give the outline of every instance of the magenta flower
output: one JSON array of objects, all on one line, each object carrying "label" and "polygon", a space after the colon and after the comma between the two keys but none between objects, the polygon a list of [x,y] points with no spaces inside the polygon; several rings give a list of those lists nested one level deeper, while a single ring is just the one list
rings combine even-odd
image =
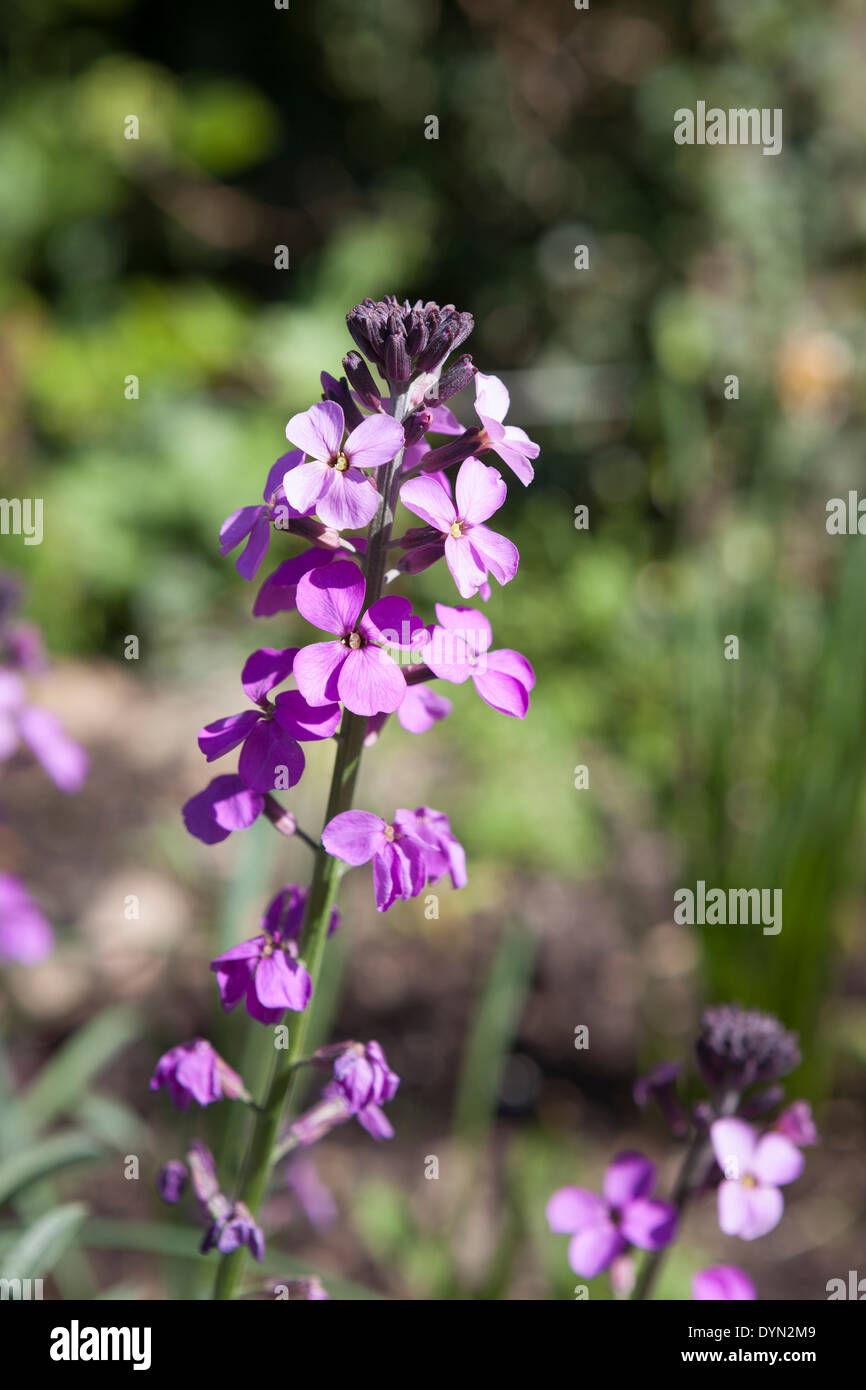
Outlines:
[{"label": "magenta flower", "polygon": [[540,449],[521,428],[502,424],[510,404],[509,393],[501,380],[494,376],[476,372],[476,390],[475,409],[482,425],[480,448],[488,448],[494,451],[512,470],[525,486],[533,480],[534,471],[529,460],[538,457]]},{"label": "magenta flower", "polygon": [[529,708],[529,694],[535,683],[534,671],[528,660],[517,651],[510,649],[489,650],[492,639],[492,629],[487,617],[474,609],[437,604],[435,609],[440,625],[429,629],[422,652],[424,662],[436,676],[449,682],[460,684],[471,678],[479,696],[495,710],[517,718],[524,718]]},{"label": "magenta flower", "polygon": [[425,865],[428,881],[435,882],[446,873],[450,874],[453,886],[457,889],[464,887],[468,880],[466,870],[466,857],[464,849],[451,832],[450,820],[446,814],[422,805],[413,812],[397,813],[405,817],[403,823],[423,843]]},{"label": "magenta flower", "polygon": [[12,963],[30,965],[38,963],[50,954],[54,945],[53,929],[23,883],[12,875],[0,873],[0,963]]},{"label": "magenta flower", "polygon": [[340,708],[335,704],[312,708],[297,690],[279,693],[272,703],[268,693],[291,674],[298,648],[280,650],[263,648],[251,654],[244,666],[241,679],[244,691],[259,708],[222,718],[202,728],[198,736],[199,747],[209,762],[221,757],[242,743],[238,772],[245,785],[261,793],[294,786],[303,774],[305,762],[298,740],[316,740],[332,736],[340,722]]},{"label": "magenta flower", "polygon": [[384,646],[402,649],[416,645],[424,629],[407,599],[392,595],[378,600],[361,616],[365,595],[365,580],[355,563],[340,560],[324,568],[312,570],[297,582],[297,610],[313,625],[335,634],[338,640],[312,644],[299,651],[294,662],[294,673],[300,691],[310,705],[319,706],[338,700],[356,714],[368,716],[396,711],[404,699],[406,688],[405,676]]},{"label": "magenta flower", "polygon": [[757,1292],[751,1279],[739,1267],[720,1265],[697,1272],[692,1278],[692,1296],[695,1301],[753,1301],[757,1299]]},{"label": "magenta flower", "polygon": [[328,1089],[340,1095],[353,1115],[357,1115],[371,1105],[380,1106],[394,1098],[401,1079],[389,1068],[383,1049],[377,1041],[371,1041],[366,1044],[353,1042],[322,1049],[318,1055],[329,1054],[334,1057],[333,1081]]},{"label": "magenta flower", "polygon": [[307,455],[309,461],[291,469],[284,477],[284,488],[288,503],[302,513],[314,510],[323,522],[338,529],[356,529],[369,524],[378,509],[379,495],[374,482],[360,469],[377,468],[393,460],[403,445],[403,427],[390,416],[379,414],[369,416],[353,429],[344,442],[345,418],[342,408],[335,401],[317,402],[307,411],[292,417],[286,427],[287,438]]},{"label": "magenta flower", "polygon": [[[307,898],[307,890],[289,884],[272,900],[262,919],[263,933],[239,944],[214,959],[209,967],[216,973],[223,1008],[229,1012],[244,998],[249,1016],[265,1024],[278,1023],[286,1010],[303,1011],[312,995],[312,980],[298,958],[298,946]],[[333,910],[328,934],[336,930],[339,920],[338,914]]]},{"label": "magenta flower", "polygon": [[183,805],[182,812],[187,831],[206,844],[216,844],[226,839],[233,831],[248,828],[265,809],[265,795],[250,789],[238,774],[223,774],[213,779],[204,790],[196,794]]},{"label": "magenta flower", "polygon": [[426,856],[429,848],[417,833],[413,812],[398,809],[391,824],[372,813],[356,810],[340,813],[331,820],[322,832],[322,842],[328,853],[353,866],[358,866],[373,860],[373,879],[377,910],[384,913],[397,899],[408,900],[421,892],[427,881]]},{"label": "magenta flower", "polygon": [[804,1166],[804,1157],[791,1141],[783,1135],[771,1131],[759,1137],[757,1130],[740,1118],[717,1119],[710,1127],[710,1136],[717,1163],[725,1176],[718,1189],[718,1217],[721,1231],[748,1241],[765,1235],[779,1223],[784,1209],[784,1199],[779,1187],[799,1178]]},{"label": "magenta flower", "polygon": [[250,1100],[249,1096],[239,1075],[231,1069],[206,1040],[198,1038],[172,1048],[159,1059],[150,1082],[150,1089],[154,1091],[164,1086],[168,1088],[172,1103],[176,1108],[187,1110],[192,1099],[202,1107],[225,1098]]},{"label": "magenta flower", "polygon": [[157,1177],[157,1188],[162,1201],[172,1205],[179,1203],[187,1186],[188,1176],[186,1165],[181,1160],[170,1160],[163,1165]]},{"label": "magenta flower", "polygon": [[397,719],[403,729],[408,732],[418,734],[425,732],[431,728],[433,724],[451,714],[453,706],[451,701],[424,684],[407,685],[404,698],[397,710]]},{"label": "magenta flower", "polygon": [[655,1183],[656,1173],[654,1164],[639,1152],[623,1152],[614,1159],[604,1174],[603,1197],[577,1186],[564,1187],[553,1194],[547,1205],[547,1218],[552,1232],[571,1234],[568,1253],[569,1265],[582,1278],[593,1278],[605,1269],[631,1245],[647,1250],[657,1250],[669,1244],[674,1235],[678,1212],[671,1203],[651,1199],[648,1195]]},{"label": "magenta flower", "polygon": [[225,519],[220,529],[220,554],[226,556],[246,539],[246,544],[235,562],[238,573],[247,580],[254,579],[267,552],[270,540],[272,524],[277,518],[276,509],[281,503],[285,506],[282,480],[285,473],[302,462],[303,454],[299,451],[283,454],[270,469],[263,494],[263,504],[240,508]]},{"label": "magenta flower", "polygon": [[331,563],[336,557],[336,550],[314,546],[282,562],[264,581],[258,592],[253,609],[254,617],[269,617],[281,612],[293,611],[296,607],[296,591],[299,580],[313,569]]},{"label": "magenta flower", "polygon": [[489,571],[503,586],[513,578],[518,568],[519,555],[512,542],[483,524],[504,502],[507,490],[500,473],[494,468],[485,466],[476,458],[467,458],[461,466],[456,479],[456,505],[445,485],[432,474],[410,479],[403,484],[400,495],[403,504],[443,536],[446,562],[461,596],[467,598],[474,596],[485,582]]},{"label": "magenta flower", "polygon": [[773,1128],[800,1148],[816,1146],[821,1140],[814,1122],[810,1105],[805,1099],[793,1102],[780,1112]]},{"label": "magenta flower", "polygon": [[246,1205],[241,1200],[232,1204],[220,1193],[221,1201],[215,1201],[216,1214],[204,1237],[201,1247],[202,1255],[215,1248],[220,1254],[228,1254],[246,1245],[255,1259],[260,1262],[265,1252],[264,1235]]},{"label": "magenta flower", "polygon": [[89,763],[88,755],[82,747],[70,738],[54,715],[40,707],[28,705],[24,685],[19,676],[10,671],[0,670],[0,761],[4,761],[15,753],[21,741],[26,745],[58,788],[65,793],[77,792],[85,781]]}]

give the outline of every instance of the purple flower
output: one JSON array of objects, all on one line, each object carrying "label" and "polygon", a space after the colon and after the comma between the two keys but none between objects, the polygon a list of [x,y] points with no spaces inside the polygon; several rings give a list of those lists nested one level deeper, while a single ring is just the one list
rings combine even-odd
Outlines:
[{"label": "purple flower", "polygon": [[352,1115],[357,1115],[371,1105],[380,1106],[394,1098],[401,1079],[389,1067],[381,1046],[375,1040],[365,1044],[356,1042],[340,1045],[342,1049],[334,1059],[332,1087],[334,1094],[340,1094]]},{"label": "purple flower", "polygon": [[312,625],[335,634],[339,640],[312,644],[299,651],[294,662],[294,673],[300,691],[310,705],[319,706],[338,699],[355,714],[369,716],[396,711],[405,697],[406,677],[384,647],[408,648],[416,644],[424,629],[407,599],[393,595],[378,600],[360,618],[365,596],[365,581],[356,564],[339,561],[324,568],[312,570],[297,582],[297,608]]},{"label": "purple flower", "polygon": [[433,626],[427,632],[425,644],[421,649],[424,662],[436,676],[449,682],[459,684],[471,678],[479,696],[495,710],[517,718],[524,718],[529,709],[529,694],[535,683],[534,671],[528,660],[518,652],[511,649],[489,650],[492,639],[492,628],[486,616],[474,609],[436,604],[436,611],[440,626]]},{"label": "purple flower", "polygon": [[692,1278],[692,1296],[695,1301],[753,1301],[757,1299],[756,1289],[750,1278],[740,1269],[733,1266],[719,1265],[697,1272]]},{"label": "purple flower", "polygon": [[[312,993],[312,979],[298,958],[298,945],[307,898],[307,890],[289,884],[272,900],[262,920],[263,933],[232,948],[212,961],[210,967],[215,972],[224,1009],[229,1012],[244,998],[249,1015],[266,1025],[279,1022],[286,1010],[304,1011]],[[329,934],[336,930],[339,920],[336,910],[331,915]]]},{"label": "purple flower", "polygon": [[409,829],[424,844],[424,859],[428,881],[435,882],[446,873],[450,874],[453,886],[457,889],[464,887],[468,880],[466,870],[466,857],[464,849],[451,832],[450,820],[446,814],[422,805],[413,812],[399,812],[404,828]]},{"label": "purple flower", "polygon": [[800,1148],[815,1146],[821,1141],[812,1116],[811,1106],[806,1100],[799,1100],[792,1103],[783,1110],[776,1119],[774,1129]]},{"label": "purple flower", "polygon": [[456,505],[445,485],[432,475],[409,479],[402,487],[400,497],[404,505],[443,536],[446,561],[462,598],[474,597],[486,580],[489,570],[501,585],[509,582],[517,571],[519,555],[512,542],[483,524],[504,502],[507,490],[500,473],[494,468],[485,466],[477,458],[468,458],[461,466],[455,483]]},{"label": "purple flower", "polygon": [[172,1048],[159,1058],[150,1083],[150,1089],[154,1091],[164,1086],[168,1088],[172,1103],[176,1108],[187,1110],[192,1099],[202,1107],[225,1098],[250,1100],[240,1076],[231,1069],[206,1040],[198,1038]]},{"label": "purple flower", "polygon": [[265,1251],[265,1244],[263,1232],[244,1203],[240,1201],[230,1204],[224,1199],[227,1209],[218,1213],[206,1233],[200,1249],[203,1254],[214,1248],[222,1254],[228,1254],[246,1245],[256,1260],[261,1261]]},{"label": "purple flower", "polygon": [[226,839],[233,831],[248,828],[265,809],[265,798],[263,794],[247,787],[242,778],[236,774],[223,774],[213,779],[206,788],[189,799],[181,809],[187,831],[207,844],[216,844]]},{"label": "purple flower", "polygon": [[58,788],[65,793],[77,792],[84,782],[88,771],[89,759],[84,749],[68,736],[55,716],[48,711],[26,703],[25,689],[20,677],[10,671],[0,670],[0,762],[8,759],[23,741]]},{"label": "purple flower", "polygon": [[244,666],[241,679],[244,691],[259,708],[222,718],[202,728],[198,736],[199,747],[209,762],[221,757],[242,743],[237,772],[246,787],[261,793],[294,786],[303,774],[305,762],[298,740],[316,740],[332,736],[340,722],[340,710],[337,704],[311,707],[298,691],[283,691],[271,702],[269,692],[291,674],[297,648],[281,650],[262,648],[251,654]]},{"label": "purple flower", "polygon": [[710,1006],[701,1015],[701,1033],[696,1045],[698,1062],[705,1079],[712,1088],[742,1090],[759,1082],[772,1083],[794,1069],[801,1062],[797,1035],[787,1031],[777,1018],[757,1010],[746,1010],[737,1004]]},{"label": "purple flower", "polygon": [[624,1152],[614,1159],[604,1174],[603,1196],[575,1186],[564,1187],[553,1194],[547,1205],[547,1218],[552,1232],[571,1234],[568,1255],[570,1267],[582,1278],[593,1278],[605,1269],[632,1244],[646,1250],[657,1250],[669,1244],[673,1237],[677,1220],[677,1210],[671,1203],[651,1199],[648,1195],[655,1183],[656,1173],[654,1164],[639,1152]]},{"label": "purple flower", "polygon": [[393,460],[403,445],[403,427],[390,416],[375,414],[366,418],[343,440],[345,425],[344,411],[335,401],[315,403],[308,411],[292,416],[286,427],[287,438],[309,456],[309,460],[285,473],[284,488],[288,502],[304,514],[314,509],[322,521],[338,529],[355,529],[368,525],[378,509],[379,495],[374,482],[360,470],[364,468],[376,468]]},{"label": "purple flower", "polygon": [[335,816],[323,830],[322,842],[328,853],[355,867],[373,860],[373,879],[377,910],[384,913],[397,899],[406,900],[421,892],[427,881],[426,859],[428,848],[417,833],[413,812],[399,809],[390,824],[375,814],[354,809]]},{"label": "purple flower", "polygon": [[748,1241],[765,1235],[777,1225],[783,1213],[784,1200],[779,1188],[799,1177],[804,1165],[803,1155],[785,1135],[770,1131],[761,1137],[753,1126],[740,1119],[727,1118],[717,1120],[710,1126],[710,1136],[717,1163],[725,1176],[718,1189],[718,1217],[721,1231]]},{"label": "purple flower", "polygon": [[397,710],[397,719],[403,729],[410,733],[419,734],[427,731],[438,721],[451,714],[453,706],[451,701],[424,684],[407,685],[404,698]]},{"label": "purple flower", "polygon": [[476,373],[476,389],[475,410],[482,424],[481,447],[493,450],[512,470],[524,485],[528,485],[534,477],[534,471],[529,461],[538,457],[540,451],[539,446],[531,441],[523,429],[502,424],[510,404],[510,398],[506,386],[495,376]]},{"label": "purple flower", "polygon": [[0,962],[30,965],[38,963],[50,954],[54,945],[53,929],[23,883],[12,875],[0,873]]},{"label": "purple flower", "polygon": [[169,1160],[160,1170],[157,1180],[157,1189],[162,1200],[168,1204],[177,1204],[181,1200],[188,1181],[188,1173],[186,1165],[181,1160]]},{"label": "purple flower", "polygon": [[220,530],[220,552],[224,557],[246,539],[246,544],[235,562],[238,573],[247,580],[254,579],[267,552],[270,539],[272,522],[276,520],[275,509],[284,498],[282,479],[287,470],[302,462],[303,454],[296,450],[282,455],[270,469],[263,494],[263,504],[240,508],[225,519]]}]

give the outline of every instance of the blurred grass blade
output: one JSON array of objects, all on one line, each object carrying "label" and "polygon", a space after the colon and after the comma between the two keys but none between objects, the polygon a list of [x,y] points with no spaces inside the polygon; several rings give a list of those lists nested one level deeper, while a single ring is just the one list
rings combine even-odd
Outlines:
[{"label": "blurred grass blade", "polygon": [[88,1136],[76,1131],[68,1131],[35,1144],[5,1160],[0,1166],[0,1206],[32,1184],[76,1163],[101,1159],[104,1155],[104,1149]]},{"label": "blurred grass blade", "polygon": [[518,928],[506,934],[501,941],[487,980],[464,1057],[455,1108],[454,1131],[457,1138],[478,1141],[489,1127],[494,1114],[503,1066],[512,1044],[529,984],[535,958],[536,942],[528,932]]},{"label": "blurred grass blade", "polygon": [[21,1279],[44,1278],[73,1243],[87,1213],[87,1209],[83,1203],[71,1203],[54,1208],[36,1221],[4,1255],[0,1277]]},{"label": "blurred grass blade", "polygon": [[79,1029],[42,1068],[27,1092],[17,1103],[27,1124],[37,1129],[43,1127],[62,1113],[75,1106],[86,1091],[90,1083],[108,1062],[139,1033],[142,1021],[137,1012],[124,1004],[106,1009]]}]

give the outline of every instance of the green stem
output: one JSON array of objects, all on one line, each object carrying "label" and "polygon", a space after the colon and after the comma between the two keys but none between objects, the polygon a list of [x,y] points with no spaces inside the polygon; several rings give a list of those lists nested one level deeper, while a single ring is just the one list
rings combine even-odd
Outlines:
[{"label": "green stem", "polygon": [[[289,1047],[276,1052],[264,1101],[256,1114],[248,1147],[238,1197],[255,1217],[259,1210],[276,1157],[276,1143],[284,1111],[303,1050],[310,1008],[289,1016]],[[312,980],[315,995],[332,910],[344,865],[318,844],[299,953]],[[392,464],[380,470],[380,507],[371,525],[365,563],[365,607],[381,596],[392,523],[396,487],[403,456],[402,449]],[[367,719],[344,709],[324,824],[351,807],[362,754]],[[245,1246],[221,1258],[212,1295],[218,1300],[233,1299],[247,1254]],[[393,415],[400,422],[407,412],[407,397],[392,387]]]}]

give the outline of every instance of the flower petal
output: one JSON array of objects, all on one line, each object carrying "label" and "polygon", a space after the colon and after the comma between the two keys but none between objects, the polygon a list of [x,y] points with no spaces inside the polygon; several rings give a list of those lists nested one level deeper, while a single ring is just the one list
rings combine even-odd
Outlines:
[{"label": "flower petal", "polygon": [[283,483],[286,499],[291,509],[302,515],[318,508],[321,499],[328,489],[334,470],[326,463],[316,460],[297,465],[285,473]]},{"label": "flower petal", "polygon": [[257,710],[246,710],[238,714],[224,717],[200,729],[198,736],[198,746],[209,762],[219,758],[231,750],[244,740],[261,717]]},{"label": "flower petal", "polygon": [[405,677],[395,661],[381,647],[367,646],[357,650],[350,651],[337,676],[337,686],[340,700],[354,713],[367,716],[396,711],[404,698],[406,686]]},{"label": "flower petal", "polygon": [[344,452],[355,468],[375,468],[392,461],[403,446],[404,440],[403,426],[390,416],[378,413],[365,418],[349,435],[345,443]]},{"label": "flower petal", "polygon": [[521,719],[525,718],[529,707],[529,696],[525,686],[511,676],[501,672],[486,669],[471,673],[477,693],[490,707],[509,716]]},{"label": "flower petal", "polygon": [[77,792],[85,781],[89,765],[89,757],[85,750],[68,735],[56,717],[48,711],[30,705],[19,713],[19,732],[45,771],[59,789],[65,793]]},{"label": "flower petal", "polygon": [[486,578],[486,570],[478,563],[467,535],[458,538],[448,535],[444,547],[446,561],[461,597],[472,598]]},{"label": "flower petal", "polygon": [[300,691],[290,690],[278,695],[275,700],[274,719],[288,736],[299,741],[324,739],[331,737],[339,726],[341,715],[339,704],[313,706],[306,701]]},{"label": "flower petal", "polygon": [[316,505],[318,515],[322,522],[337,529],[358,529],[367,525],[375,515],[379,506],[379,495],[374,483],[355,467],[344,471],[329,469],[326,485]]},{"label": "flower petal", "polygon": [[397,718],[402,728],[410,733],[419,734],[429,730],[435,722],[451,714],[453,706],[450,700],[434,691],[427,685],[407,686],[404,698],[397,711]]},{"label": "flower petal", "polygon": [[784,1209],[784,1196],[778,1188],[770,1186],[759,1186],[751,1188],[744,1188],[745,1198],[745,1217],[737,1234],[744,1240],[753,1240],[769,1233],[780,1222]]},{"label": "flower petal", "polygon": [[507,538],[483,525],[474,525],[468,533],[474,557],[480,568],[490,571],[501,585],[507,583],[516,575],[519,563],[519,553],[516,546]]},{"label": "flower petal", "polygon": [[595,1277],[610,1265],[614,1259],[625,1251],[626,1243],[614,1225],[607,1220],[588,1228],[573,1236],[569,1243],[568,1252],[568,1260],[572,1270],[582,1278],[590,1279]]},{"label": "flower petal", "polygon": [[757,1133],[753,1126],[740,1119],[733,1118],[717,1119],[710,1127],[710,1137],[717,1163],[726,1177],[735,1180],[752,1171],[751,1165],[757,1142]]},{"label": "flower petal", "polygon": [[295,610],[297,584],[301,577],[313,569],[331,563],[334,558],[334,551],[318,547],[311,547],[306,551],[283,562],[265,579],[258,592],[253,609],[253,617],[272,617],[275,613]]},{"label": "flower petal", "polygon": [[302,777],[305,765],[304,755],[298,743],[287,735],[274,720],[265,719],[260,721],[246,738],[239,758],[238,769],[239,774],[247,786],[262,793],[285,789],[296,785]]},{"label": "flower petal", "polygon": [[440,532],[448,532],[457,515],[454,503],[448,493],[436,479],[431,476],[423,476],[411,479],[404,483],[400,492],[400,499],[405,507]]},{"label": "flower petal", "polygon": [[496,376],[475,372],[475,409],[480,416],[488,416],[501,424],[509,408],[510,402],[509,393],[503,382]]},{"label": "flower petal", "polygon": [[413,613],[410,600],[401,596],[389,595],[372,604],[360,620],[359,630],[369,641],[404,650],[415,649],[424,630],[423,620]]},{"label": "flower petal", "polygon": [[340,642],[313,643],[300,650],[295,660],[294,674],[300,692],[310,706],[327,706],[339,699],[338,680],[339,671],[347,658],[349,650]]},{"label": "flower petal", "polygon": [[617,1209],[624,1207],[627,1203],[637,1198],[646,1196],[654,1184],[656,1173],[655,1165],[644,1155],[635,1151],[625,1151],[615,1156],[605,1173],[603,1187],[604,1196],[609,1205]]},{"label": "flower petal", "polygon": [[781,1134],[771,1132],[766,1134],[759,1140],[752,1159],[751,1172],[764,1184],[771,1186],[784,1185],[797,1179],[802,1172],[805,1164],[804,1156],[791,1141]]},{"label": "flower petal", "polygon": [[384,843],[385,820],[375,814],[356,810],[341,813],[334,817],[325,828],[322,834],[322,842],[328,853],[354,866],[368,862]]},{"label": "flower petal", "polygon": [[697,1272],[692,1279],[692,1298],[698,1301],[751,1301],[757,1299],[757,1292],[751,1279],[738,1267],[719,1265]]},{"label": "flower petal", "polygon": [[623,1208],[619,1228],[628,1242],[642,1249],[651,1250],[659,1249],[670,1243],[674,1236],[678,1215],[677,1209],[672,1203],[654,1200],[641,1196],[627,1203]]},{"label": "flower petal", "polygon": [[547,1204],[546,1211],[547,1221],[552,1232],[562,1234],[572,1234],[607,1221],[607,1205],[597,1193],[577,1186],[566,1186],[553,1193]]},{"label": "flower petal", "polygon": [[461,521],[472,527],[485,521],[503,505],[507,495],[507,487],[498,470],[485,465],[477,458],[469,457],[462,464],[458,473],[455,487],[457,514]]},{"label": "flower petal", "polygon": [[297,590],[297,607],[302,616],[314,626],[342,637],[353,631],[362,608],[365,594],[365,582],[359,567],[350,561],[335,561],[326,567],[312,570],[299,580]]},{"label": "flower petal", "polygon": [[294,647],[285,649],[261,648],[251,654],[246,661],[241,674],[241,681],[245,694],[255,703],[259,704],[273,688],[288,678],[292,674],[294,658],[299,648]]},{"label": "flower petal", "polygon": [[286,436],[290,443],[301,449],[312,458],[324,462],[338,455],[344,432],[344,416],[342,408],[336,402],[327,401],[314,404],[308,411],[292,416],[286,427]]}]

